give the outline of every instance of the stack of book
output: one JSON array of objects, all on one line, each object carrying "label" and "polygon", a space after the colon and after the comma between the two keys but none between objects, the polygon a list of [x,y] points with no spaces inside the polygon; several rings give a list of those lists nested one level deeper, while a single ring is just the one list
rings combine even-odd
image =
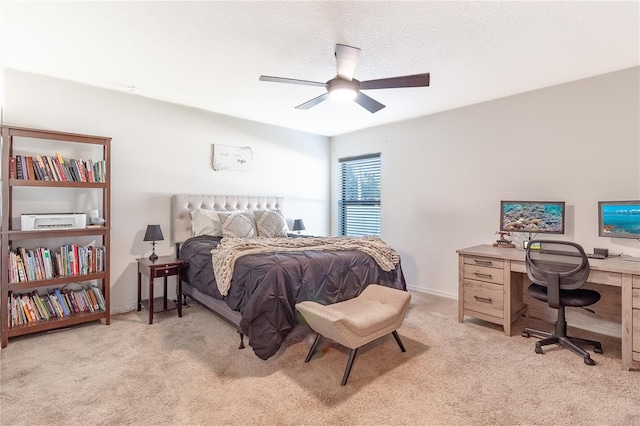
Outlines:
[{"label": "stack of book", "polygon": [[47,294],[41,295],[36,291],[29,293],[16,293],[10,292],[8,300],[8,318],[10,327],[33,323],[50,319],[67,317],[76,313],[104,311],[106,306],[103,294],[97,286],[88,284],[77,290],[70,290],[50,289]]},{"label": "stack of book", "polygon": [[18,155],[9,159],[9,177],[13,179],[67,182],[106,182],[106,161],[104,160],[94,162],[93,160],[71,159],[65,161],[59,152],[54,156],[28,156]]},{"label": "stack of book", "polygon": [[81,246],[74,244],[60,246],[59,252],[53,252],[49,249],[40,247],[33,250],[21,248],[10,251],[8,264],[9,272],[9,283],[52,279],[56,277],[83,275],[105,271],[105,247],[87,246]]}]

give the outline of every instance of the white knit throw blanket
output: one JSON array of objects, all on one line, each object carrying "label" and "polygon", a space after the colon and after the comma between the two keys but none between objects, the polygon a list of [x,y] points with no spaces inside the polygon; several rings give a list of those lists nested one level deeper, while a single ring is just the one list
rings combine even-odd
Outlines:
[{"label": "white knit throw blanket", "polygon": [[223,238],[218,246],[212,250],[213,269],[219,291],[223,295],[227,295],[230,287],[235,263],[239,257],[251,254],[315,250],[340,250],[344,251],[353,250],[364,252],[372,257],[384,271],[392,271],[399,262],[400,258],[397,252],[378,237],[372,236],[362,237],[327,237],[319,238],[315,237],[293,238],[258,238],[254,239],[232,238]]}]

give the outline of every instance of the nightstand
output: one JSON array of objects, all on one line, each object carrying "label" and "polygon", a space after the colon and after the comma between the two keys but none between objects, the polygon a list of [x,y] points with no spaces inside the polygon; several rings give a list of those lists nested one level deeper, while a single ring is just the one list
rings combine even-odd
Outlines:
[{"label": "nightstand", "polygon": [[[175,303],[167,299],[167,285],[168,277],[173,276],[177,276],[177,300],[180,301],[182,296],[182,283],[180,279],[180,273],[183,267],[184,262],[171,256],[160,256],[154,262],[146,258],[140,258],[136,259],[138,263],[138,298],[137,311],[141,311],[143,305],[149,310],[149,324],[153,324],[153,316],[155,312],[160,312],[172,310],[177,308],[179,317],[182,317],[182,307],[181,303]],[[162,297],[154,298],[153,285],[155,278],[164,277],[164,293]],[[149,278],[149,299],[142,301],[142,274]]]}]

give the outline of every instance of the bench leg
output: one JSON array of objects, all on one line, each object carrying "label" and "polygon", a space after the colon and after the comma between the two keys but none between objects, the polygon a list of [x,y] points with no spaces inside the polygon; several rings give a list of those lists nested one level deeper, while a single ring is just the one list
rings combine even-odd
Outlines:
[{"label": "bench leg", "polygon": [[398,331],[393,331],[392,334],[399,346],[402,352],[406,352],[406,350],[397,332]]},{"label": "bench leg", "polygon": [[307,356],[305,360],[305,363],[307,363],[311,360],[312,356],[316,349],[320,341],[321,335],[318,333]]},{"label": "bench leg", "polygon": [[351,349],[349,356],[348,362],[343,377],[341,384],[341,386],[344,386],[347,382],[352,367],[358,350],[358,348],[354,349]]}]

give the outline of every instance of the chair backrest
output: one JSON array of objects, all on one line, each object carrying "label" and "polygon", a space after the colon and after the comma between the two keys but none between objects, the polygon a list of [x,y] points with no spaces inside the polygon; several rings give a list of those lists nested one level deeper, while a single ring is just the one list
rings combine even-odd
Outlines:
[{"label": "chair backrest", "polygon": [[527,273],[532,282],[547,287],[557,282],[561,290],[572,290],[580,288],[588,279],[590,268],[588,259],[582,247],[576,243],[564,241],[540,240],[534,240],[529,243],[526,250],[525,260]]}]

